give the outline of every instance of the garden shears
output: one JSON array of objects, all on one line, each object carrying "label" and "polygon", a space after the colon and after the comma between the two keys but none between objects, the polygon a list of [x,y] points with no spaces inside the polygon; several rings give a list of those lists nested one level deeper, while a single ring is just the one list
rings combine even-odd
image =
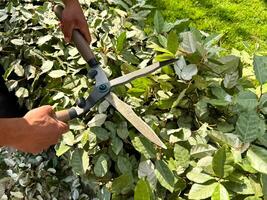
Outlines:
[{"label": "garden shears", "polygon": [[[111,90],[113,87],[127,83],[135,79],[146,75],[153,72],[162,67],[169,64],[173,63],[178,60],[174,59],[155,63],[142,69],[137,70],[109,81],[105,73],[101,67],[99,62],[97,61],[88,44],[82,35],[78,30],[74,30],[72,36],[72,40],[79,52],[83,58],[88,64],[90,68],[88,75],[90,79],[95,79],[95,84],[91,93],[87,99],[82,101],[76,106],[69,109],[56,112],[56,117],[60,120],[66,122],[70,120],[80,116],[86,113],[100,101],[106,100],[118,111],[143,135],[152,142],[157,145],[165,149],[167,148],[164,143],[160,139],[150,126],[149,126],[134,112],[130,106],[118,98]],[[54,11],[57,17],[61,19],[63,8],[62,6],[55,6]]]}]

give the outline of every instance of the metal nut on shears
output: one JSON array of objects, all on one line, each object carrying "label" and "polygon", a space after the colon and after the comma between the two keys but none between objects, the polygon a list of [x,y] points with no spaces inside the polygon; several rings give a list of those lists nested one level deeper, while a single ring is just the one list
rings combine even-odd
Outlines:
[{"label": "metal nut on shears", "polygon": [[76,100],[76,105],[81,108],[84,108],[86,104],[86,102],[84,98],[82,97]]}]

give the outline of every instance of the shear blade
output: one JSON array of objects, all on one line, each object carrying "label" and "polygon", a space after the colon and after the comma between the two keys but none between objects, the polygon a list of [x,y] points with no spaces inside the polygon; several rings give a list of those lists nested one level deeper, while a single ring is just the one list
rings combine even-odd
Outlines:
[{"label": "shear blade", "polygon": [[164,143],[163,143],[152,129],[139,117],[137,115],[128,104],[125,103],[118,98],[117,95],[111,92],[106,96],[105,97],[106,100],[124,116],[139,132],[152,142],[161,147],[165,149],[167,149],[167,148]]}]

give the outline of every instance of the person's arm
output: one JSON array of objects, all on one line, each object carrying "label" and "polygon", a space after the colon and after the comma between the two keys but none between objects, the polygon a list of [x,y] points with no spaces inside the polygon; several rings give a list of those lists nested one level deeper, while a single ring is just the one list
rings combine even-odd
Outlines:
[{"label": "person's arm", "polygon": [[52,145],[57,143],[62,134],[68,130],[68,125],[63,122],[59,121],[55,119],[55,115],[53,110],[51,106],[44,106],[37,108],[30,111],[22,118],[0,118],[0,146],[6,146],[15,148],[21,151],[35,154],[47,149]]},{"label": "person's arm", "polygon": [[91,38],[87,22],[84,15],[81,7],[78,0],[63,0],[63,2],[65,5],[64,12],[63,10],[61,24],[62,31],[64,35],[66,42],[71,42],[72,33],[73,29],[78,29],[84,37],[89,44],[91,42]]}]

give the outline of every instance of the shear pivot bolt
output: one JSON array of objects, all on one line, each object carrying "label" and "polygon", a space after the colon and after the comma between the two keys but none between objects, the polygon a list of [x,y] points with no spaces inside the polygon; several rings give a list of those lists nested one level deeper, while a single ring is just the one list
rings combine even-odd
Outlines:
[{"label": "shear pivot bolt", "polygon": [[96,74],[97,76],[97,71],[93,69],[92,69],[88,72],[88,76],[92,79],[95,78]]},{"label": "shear pivot bolt", "polygon": [[85,107],[86,103],[85,99],[83,97],[76,100],[76,105],[79,105],[77,106],[81,108]]},{"label": "shear pivot bolt", "polygon": [[99,88],[100,92],[105,92],[107,89],[107,85],[103,84],[99,86]]}]

